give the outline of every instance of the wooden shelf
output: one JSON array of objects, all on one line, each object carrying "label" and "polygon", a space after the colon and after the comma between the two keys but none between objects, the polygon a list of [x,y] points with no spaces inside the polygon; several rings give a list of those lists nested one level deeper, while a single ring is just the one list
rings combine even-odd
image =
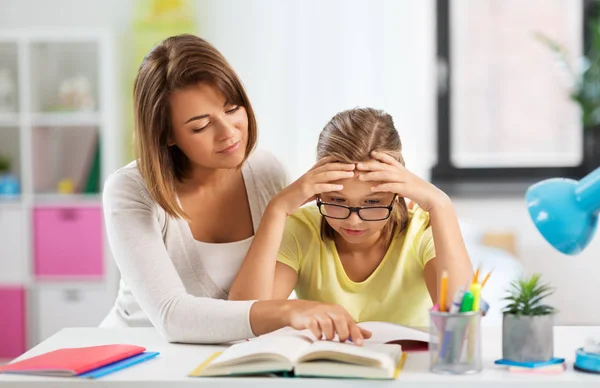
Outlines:
[{"label": "wooden shelf", "polygon": [[46,194],[34,194],[34,206],[78,206],[101,205],[102,201],[102,195],[97,193],[93,194],[68,194],[50,193]]},{"label": "wooden shelf", "polygon": [[20,195],[14,196],[4,196],[0,195],[0,208],[7,207],[18,207],[22,206],[23,203],[22,198]]}]

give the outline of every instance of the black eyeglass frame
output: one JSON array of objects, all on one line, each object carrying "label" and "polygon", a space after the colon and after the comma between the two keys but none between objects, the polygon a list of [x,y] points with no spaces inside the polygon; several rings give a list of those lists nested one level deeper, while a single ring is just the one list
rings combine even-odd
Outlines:
[{"label": "black eyeglass frame", "polygon": [[[390,204],[386,206],[375,206],[353,207],[343,205],[324,202],[317,196],[316,204],[318,208],[321,215],[328,218],[341,220],[346,219],[350,217],[352,213],[356,212],[359,217],[364,221],[382,221],[388,219],[391,215],[392,210],[398,194],[395,194]],[[366,219],[361,216],[360,211],[365,209],[387,209],[388,213],[386,217],[377,219]],[[325,205],[346,209],[350,211],[346,217],[333,217],[324,213],[321,207]]]}]

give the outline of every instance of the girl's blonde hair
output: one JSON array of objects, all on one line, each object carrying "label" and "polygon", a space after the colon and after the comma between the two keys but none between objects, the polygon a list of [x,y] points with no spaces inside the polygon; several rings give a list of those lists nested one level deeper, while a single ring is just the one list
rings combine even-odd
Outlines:
[{"label": "girl's blonde hair", "polygon": [[190,162],[186,155],[176,146],[169,147],[167,143],[171,130],[170,109],[169,96],[175,91],[202,82],[207,82],[221,91],[229,104],[243,106],[248,115],[248,140],[245,152],[244,162],[255,146],[257,137],[257,125],[252,107],[240,79],[219,51],[206,41],[194,35],[184,34],[167,38],[152,49],[144,59],[139,69],[134,85],[134,117],[135,121],[134,142],[138,167],[152,197],[170,216],[187,218],[176,199],[175,182],[184,178],[189,174]]},{"label": "girl's blonde hair", "polygon": [[[345,163],[357,163],[371,159],[371,151],[378,151],[387,153],[404,165],[404,160],[402,156],[402,146],[399,135],[394,125],[392,117],[383,111],[370,108],[356,108],[338,113],[329,121],[320,134],[317,147],[317,159],[332,156],[338,161]],[[395,230],[403,232],[408,223],[408,210],[404,198],[398,196],[389,219],[382,232],[382,237],[389,241]],[[334,238],[335,232],[323,217],[321,223],[321,238]]]}]

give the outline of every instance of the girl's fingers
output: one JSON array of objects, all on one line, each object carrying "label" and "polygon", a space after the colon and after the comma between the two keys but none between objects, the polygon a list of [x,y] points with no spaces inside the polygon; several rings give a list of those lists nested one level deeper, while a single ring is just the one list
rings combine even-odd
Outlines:
[{"label": "girl's fingers", "polygon": [[359,180],[364,181],[368,181],[391,182],[403,182],[403,178],[398,171],[378,171],[374,172],[370,172],[359,176]]},{"label": "girl's fingers", "polygon": [[381,171],[394,170],[396,169],[392,166],[388,164],[383,163],[377,160],[370,160],[365,162],[361,162],[357,164],[357,170],[362,171]]},{"label": "girl's fingers", "polygon": [[335,158],[333,156],[329,156],[323,158],[318,161],[317,162],[311,169],[312,170],[316,169],[316,168],[320,167],[329,163],[335,162]]},{"label": "girl's fingers", "polygon": [[373,151],[371,154],[372,157],[377,160],[383,163],[404,169],[404,166],[397,160],[388,154],[383,152]]},{"label": "girl's fingers", "polygon": [[312,171],[315,173],[319,173],[327,171],[351,171],[355,170],[356,166],[355,164],[341,163],[327,163],[327,164],[320,166]]},{"label": "girl's fingers", "polygon": [[335,330],[338,336],[339,342],[344,342],[348,339],[350,334],[349,332],[348,323],[344,317],[333,313],[327,313],[333,322]]},{"label": "girl's fingers", "polygon": [[306,328],[308,328],[317,339],[321,339],[323,334],[320,326],[316,319],[312,318],[307,318],[308,322],[307,323]]},{"label": "girl's fingers", "polygon": [[332,192],[339,191],[343,190],[343,186],[334,184],[323,183],[321,184],[315,184],[313,190],[315,195],[322,193]]},{"label": "girl's fingers", "polygon": [[402,197],[402,191],[403,193],[405,186],[406,188],[406,184],[402,183],[385,183],[378,185],[371,188],[371,191],[376,192],[389,192],[401,195]]},{"label": "girl's fingers", "polygon": [[315,318],[317,321],[326,340],[331,340],[335,337],[335,333],[334,326],[332,320],[328,317],[316,316]]},{"label": "girl's fingers", "polygon": [[368,339],[371,338],[372,334],[371,332],[365,329],[359,327],[359,328],[364,339]]},{"label": "girl's fingers", "polygon": [[351,178],[355,175],[353,171],[339,171],[335,170],[333,171],[326,171],[315,174],[311,179],[314,183],[331,182]]},{"label": "girl's fingers", "polygon": [[362,330],[358,327],[354,321],[349,321],[348,327],[349,325],[350,336],[353,343],[359,346],[362,346],[364,342],[364,336]]}]

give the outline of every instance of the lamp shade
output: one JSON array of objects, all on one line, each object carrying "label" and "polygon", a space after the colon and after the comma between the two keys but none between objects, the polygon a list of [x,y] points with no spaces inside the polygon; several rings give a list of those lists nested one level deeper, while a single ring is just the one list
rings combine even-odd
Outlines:
[{"label": "lamp shade", "polygon": [[600,209],[600,168],[597,168],[579,181],[563,178],[555,178],[544,180],[529,187],[525,197],[528,210],[534,224],[545,239],[555,248],[564,254],[575,255],[584,250],[594,235],[598,222],[598,213]]}]

